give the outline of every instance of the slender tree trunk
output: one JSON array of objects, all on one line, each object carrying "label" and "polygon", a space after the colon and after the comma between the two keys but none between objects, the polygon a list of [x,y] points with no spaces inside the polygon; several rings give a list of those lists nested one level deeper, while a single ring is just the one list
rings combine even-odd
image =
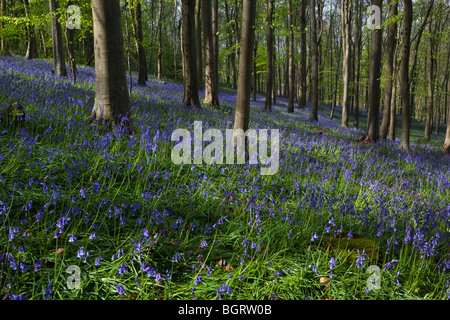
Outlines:
[{"label": "slender tree trunk", "polygon": [[[339,73],[338,68],[335,73],[334,88],[333,99],[331,111],[330,115],[330,119],[333,119],[334,115],[335,108],[337,104],[338,87]],[[337,65],[338,67],[340,64],[340,62],[342,50],[342,41],[339,41],[339,45]]]},{"label": "slender tree trunk", "polygon": [[253,92],[253,100],[256,101],[257,97],[256,98],[257,84],[257,68],[256,64],[257,54],[258,44],[256,40],[254,41],[253,52],[253,66],[252,70],[253,76],[253,82],[252,86]]},{"label": "slender tree trunk", "polygon": [[219,107],[218,93],[217,89],[218,87],[216,83],[217,80],[214,68],[215,68],[215,57],[213,45],[212,21],[211,14],[211,0],[202,0],[203,24],[203,37],[204,41],[205,61],[205,97],[204,104],[217,108]]},{"label": "slender tree trunk", "polygon": [[239,71],[236,105],[234,128],[235,131],[239,129],[246,131],[249,127],[251,83],[251,74],[253,53],[253,49],[255,34],[254,25],[255,27],[256,11],[256,0],[246,0],[243,5],[241,35],[240,45],[241,43],[238,73]]},{"label": "slender tree trunk", "polygon": [[120,0],[92,0],[92,7],[94,34],[96,85],[95,103],[92,112],[91,117],[106,124],[118,125],[123,120],[133,133],[131,121],[130,106],[130,101],[127,89],[126,72],[124,61],[124,49],[121,17]]},{"label": "slender tree trunk", "polygon": [[310,10],[311,30],[312,55],[311,57],[312,61],[311,65],[312,71],[312,106],[310,115],[310,119],[314,121],[318,121],[318,114],[319,92],[318,84],[319,78],[319,69],[318,54],[317,29],[316,25],[315,0],[311,0]]},{"label": "slender tree trunk", "polygon": [[302,0],[300,11],[299,9],[300,15],[300,48],[299,74],[300,83],[299,108],[306,108],[306,84],[307,74],[306,66],[307,62],[306,33],[307,24],[306,17],[306,8],[308,1],[306,0]]},{"label": "slender tree trunk", "polygon": [[400,76],[401,84],[402,110],[402,118],[401,141],[401,147],[406,150],[410,149],[409,148],[410,140],[410,94],[409,71],[410,47],[410,43],[412,23],[412,18],[413,14],[412,9],[412,0],[404,0],[404,26],[402,42],[402,49],[401,72]]},{"label": "slender tree trunk", "polygon": [[[203,64],[202,45],[201,14],[201,10],[202,0],[194,0],[195,4],[195,14],[193,15],[194,19],[195,31],[195,42],[197,55],[194,58],[196,59],[198,88],[199,90],[203,88]],[[188,18],[192,19],[192,16]]]},{"label": "slender tree trunk", "polygon": [[427,113],[425,125],[425,134],[424,136],[425,140],[430,140],[433,127],[433,112],[434,102],[433,98],[434,92],[434,68],[436,63],[435,52],[435,46],[436,40],[434,39],[436,30],[433,31],[432,26],[432,21],[429,25],[429,32],[428,55],[429,61],[428,66],[428,92],[427,99],[428,97],[427,106]]},{"label": "slender tree trunk", "polygon": [[[238,88],[237,87],[236,56],[236,51],[232,50],[230,54],[231,74],[231,87],[234,89]],[[225,11],[227,24],[228,44],[230,50],[233,46],[233,39],[231,31],[231,29],[229,26],[230,20],[231,22],[230,16],[228,2],[229,1],[225,0]]]},{"label": "slender tree trunk", "polygon": [[342,36],[344,57],[343,60],[343,76],[344,84],[342,114],[342,121],[341,123],[343,127],[348,127],[348,116],[350,105],[350,94],[349,90],[350,86],[351,55],[351,28],[352,4],[353,0],[341,0],[341,30]]},{"label": "slender tree trunk", "polygon": [[289,42],[288,71],[288,87],[289,87],[288,91],[289,97],[287,110],[289,114],[294,112],[294,80],[295,82],[294,75],[294,42],[293,23],[292,4],[292,0],[288,0],[288,16],[289,38]]},{"label": "slender tree trunk", "polygon": [[[397,86],[398,70],[397,72],[398,67],[398,63],[394,62],[393,86],[390,106],[390,117],[389,129],[389,133],[388,138],[391,140],[395,141],[395,134],[397,123],[397,90]],[[397,57],[397,53],[398,49],[396,48],[394,57]]]},{"label": "slender tree trunk", "polygon": [[355,80],[355,104],[354,127],[359,129],[359,119],[360,97],[360,72],[361,50],[361,45],[362,41],[361,37],[362,19],[363,19],[362,14],[362,4],[359,2],[357,2],[356,26],[355,39]]},{"label": "slender tree trunk", "polygon": [[[25,57],[26,60],[29,60],[34,59],[37,53],[35,34],[34,25],[30,22],[31,23],[26,23],[27,45],[27,49]],[[25,14],[26,18],[30,17],[28,12],[29,8],[29,0],[23,0],[24,4]]]},{"label": "slender tree trunk", "polygon": [[177,15],[178,7],[177,0],[174,0],[174,4],[173,23],[173,40],[174,46],[173,44],[174,56],[173,62],[174,76],[174,80],[177,81],[177,75],[178,71],[177,62],[177,36],[178,32],[177,31]]},{"label": "slender tree trunk", "polygon": [[217,107],[219,107],[219,101],[218,97],[219,89],[219,36],[219,15],[218,0],[213,0],[212,5],[212,36],[213,58],[213,64],[214,80],[213,84],[215,93],[217,91]]},{"label": "slender tree trunk", "polygon": [[[396,42],[397,23],[392,22],[389,26],[388,30],[388,34],[386,42],[387,57],[386,58],[386,83],[383,114],[381,126],[380,131],[380,139],[386,139],[388,132],[389,125],[390,119],[390,104],[392,96],[393,83],[394,63],[394,58]],[[391,20],[397,14],[398,3],[394,1],[390,3],[389,10],[389,16]]]},{"label": "slender tree trunk", "polygon": [[197,71],[198,73],[197,65],[197,61],[195,20],[191,18],[195,16],[195,2],[190,0],[182,0],[182,28],[183,38],[182,42],[183,44],[184,68],[184,75],[183,79],[184,81],[184,102],[189,107],[199,107],[200,105],[198,91],[198,83]]},{"label": "slender tree trunk", "polygon": [[[74,29],[66,28],[65,33],[68,56],[69,67],[72,74],[72,78],[74,83],[76,83],[77,75],[77,70],[75,58],[75,42],[74,44],[75,31]],[[68,3],[69,6],[73,4],[70,0]]]},{"label": "slender tree trunk", "polygon": [[[7,42],[6,38],[6,35],[4,27],[4,21],[0,22],[0,31],[1,35],[0,50],[1,54],[5,55],[9,55]],[[6,0],[1,0],[0,4],[1,16],[2,17],[7,16],[6,11]]]},{"label": "slender tree trunk", "polygon": [[272,107],[273,80],[274,76],[273,71],[274,63],[273,59],[274,55],[273,44],[273,22],[274,4],[274,0],[267,0],[267,5],[268,9],[267,14],[267,24],[266,28],[267,40],[267,70],[266,91],[266,95],[265,106],[264,110],[271,113]]},{"label": "slender tree trunk", "polygon": [[[135,26],[138,57],[138,85],[145,86],[147,78],[147,69],[146,62],[145,51],[143,43],[144,38],[143,37],[142,14],[142,7],[140,1],[137,1],[134,10],[135,14],[135,18],[136,28]],[[158,75],[160,78],[160,70],[158,70]]]},{"label": "slender tree trunk", "polygon": [[161,82],[162,80],[162,27],[163,23],[162,21],[163,1],[159,0],[158,17],[158,28],[157,32],[158,42],[158,54],[157,73],[158,81]]},{"label": "slender tree trunk", "polygon": [[62,33],[62,29],[61,25],[58,20],[60,15],[57,13],[58,7],[58,2],[55,0],[50,0],[50,11],[52,15],[52,45],[53,49],[54,69],[55,74],[62,77],[67,77],[67,72],[65,63],[63,42]]},{"label": "slender tree trunk", "polygon": [[[447,122],[446,137],[445,139],[443,151],[447,154],[450,154],[450,108],[447,109],[447,100],[449,99],[447,94],[446,99],[446,108],[447,112],[446,114]],[[447,92],[450,92],[450,80],[449,82],[447,77]]]},{"label": "slender tree trunk", "polygon": [[[381,69],[382,37],[382,28],[372,30],[371,43],[370,72],[369,70],[369,116],[367,130],[366,142],[372,143],[379,140],[379,122],[380,100],[381,91],[380,86]],[[382,9],[382,0],[372,0],[372,5],[376,5]]]}]

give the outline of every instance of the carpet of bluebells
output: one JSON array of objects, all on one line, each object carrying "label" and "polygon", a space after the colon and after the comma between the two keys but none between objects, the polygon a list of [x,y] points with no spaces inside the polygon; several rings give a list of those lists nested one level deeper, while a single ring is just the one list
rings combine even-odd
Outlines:
[{"label": "carpet of bluebells", "polygon": [[[207,108],[189,109],[182,105],[183,89],[179,84],[149,81],[146,87],[133,86],[132,119],[136,133],[131,137],[119,127],[109,131],[89,120],[94,101],[95,74],[93,69],[80,67],[77,84],[51,74],[51,62],[0,56],[0,111],[13,104],[24,106],[24,121],[0,121],[0,299],[336,299],[450,299],[450,281],[450,158],[439,151],[417,146],[409,153],[400,150],[398,142],[384,141],[371,145],[358,143],[364,132],[344,128],[321,112],[317,123],[309,122],[309,108],[288,115],[283,100],[269,113],[263,112],[264,100],[261,96],[251,104],[251,129],[280,129],[280,170],[275,176],[260,176],[260,165],[174,165],[171,160],[172,131],[181,128],[193,131],[194,121],[203,121],[203,128],[232,129],[235,94],[220,93],[221,110]],[[329,240],[341,234],[369,239],[379,247],[379,259],[374,259],[364,250],[355,250],[356,259],[330,246]],[[380,288],[368,287],[371,264],[380,267]],[[79,266],[79,282],[75,281],[78,274],[69,272],[71,266]]]}]

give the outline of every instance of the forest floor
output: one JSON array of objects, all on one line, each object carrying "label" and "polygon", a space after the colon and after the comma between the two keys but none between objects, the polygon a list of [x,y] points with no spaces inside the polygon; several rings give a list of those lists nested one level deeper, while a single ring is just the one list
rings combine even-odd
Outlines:
[{"label": "forest floor", "polygon": [[136,133],[132,138],[119,129],[108,132],[88,120],[95,98],[95,74],[93,69],[80,66],[77,84],[51,75],[51,63],[41,60],[25,61],[21,58],[0,56],[0,110],[20,105],[24,107],[1,117],[0,128],[0,299],[105,299],[109,300],[244,299],[312,300],[442,299],[450,299],[450,157],[442,153],[440,141],[435,149],[421,144],[422,126],[413,122],[413,149],[409,152],[401,151],[398,141],[381,141],[372,145],[361,144],[362,130],[340,127],[338,109],[335,120],[329,120],[329,109],[321,109],[318,122],[309,122],[309,108],[288,115],[282,98],[271,114],[263,112],[264,96],[251,103],[251,129],[280,129],[279,173],[262,177],[259,164],[175,165],[171,159],[171,134],[177,129],[193,130],[195,121],[202,121],[203,129],[214,128],[224,131],[233,127],[235,94],[227,90],[220,93],[221,109],[187,109],[182,105],[183,89],[179,84],[149,81],[145,87],[138,87],[133,78],[132,117]]}]

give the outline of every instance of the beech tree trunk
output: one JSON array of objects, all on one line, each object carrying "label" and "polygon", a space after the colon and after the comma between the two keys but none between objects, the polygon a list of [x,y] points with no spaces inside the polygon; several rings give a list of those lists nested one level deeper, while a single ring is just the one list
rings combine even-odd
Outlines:
[{"label": "beech tree trunk", "polygon": [[[1,41],[0,42],[0,50],[1,54],[6,55],[8,54],[8,49],[6,37],[4,29],[4,24],[3,20],[0,24]],[[7,16],[6,11],[6,0],[1,0],[0,5],[1,16]]]},{"label": "beech tree trunk", "polygon": [[433,113],[434,101],[433,97],[434,93],[434,79],[435,81],[434,68],[436,63],[435,50],[436,43],[435,36],[436,28],[433,32],[432,26],[433,22],[430,22],[429,27],[429,32],[428,55],[429,61],[427,66],[428,68],[428,86],[427,88],[428,92],[427,109],[427,113],[425,125],[425,132],[424,136],[425,140],[430,140],[433,127]]},{"label": "beech tree trunk", "polygon": [[197,85],[198,89],[203,89],[203,64],[202,45],[202,41],[201,18],[201,10],[202,0],[191,0],[191,2],[195,2],[195,11],[193,15],[188,18],[194,20],[195,34],[195,40],[196,52],[196,56],[193,58],[196,59],[197,76],[197,80],[198,84]]},{"label": "beech tree trunk", "polygon": [[252,72],[253,49],[255,34],[255,30],[256,0],[247,0],[243,2],[242,22],[241,31],[240,52],[238,74],[238,85],[237,94],[235,115],[234,130],[242,129],[245,132],[248,128],[249,124],[250,108],[251,82],[252,78],[251,70]]},{"label": "beech tree trunk", "polygon": [[273,70],[274,64],[273,60],[274,55],[273,34],[273,22],[274,4],[274,0],[267,0],[267,7],[268,7],[266,32],[267,34],[267,70],[266,91],[266,95],[265,106],[264,110],[271,113],[272,107],[272,102],[273,86],[274,74]]},{"label": "beech tree trunk", "polygon": [[306,82],[307,76],[306,71],[307,73],[306,66],[307,61],[306,32],[307,25],[306,20],[306,12],[307,0],[302,0],[301,4],[300,13],[300,33],[301,31],[300,38],[300,53],[299,70],[300,76],[299,74],[300,83],[299,88],[300,86],[299,103],[299,108],[306,108]]},{"label": "beech tree trunk", "polygon": [[211,0],[202,0],[203,24],[203,31],[205,58],[205,97],[204,104],[217,108],[219,107],[218,92],[217,90],[218,88],[215,70],[215,54],[213,44],[212,20],[211,13]]},{"label": "beech tree trunk", "polygon": [[[147,71],[145,51],[143,43],[144,38],[143,37],[142,14],[142,7],[140,1],[137,1],[134,9],[135,13],[136,29],[135,27],[137,47],[138,57],[138,85],[146,86],[147,77]],[[158,76],[160,81],[160,71],[158,68]],[[158,51],[158,59],[160,53]]]},{"label": "beech tree trunk", "polygon": [[62,29],[61,25],[58,20],[60,16],[57,12],[59,6],[57,0],[50,0],[50,10],[52,17],[52,42],[54,65],[54,71],[56,75],[63,77],[67,77],[67,72],[65,62],[63,41],[62,34]]},{"label": "beech tree trunk", "polygon": [[184,103],[189,107],[199,107],[200,105],[198,91],[199,90],[197,72],[198,74],[197,63],[196,36],[195,21],[196,20],[191,18],[195,16],[195,1],[187,0],[182,0],[182,41],[184,66],[183,69],[184,95]]},{"label": "beech tree trunk", "polygon": [[[392,94],[393,85],[394,63],[394,58],[396,42],[397,23],[390,23],[388,30],[388,34],[386,42],[387,57],[386,58],[386,84],[384,102],[383,114],[382,121],[380,129],[380,139],[386,139],[388,133],[390,118],[390,113]],[[398,3],[394,1],[390,3],[389,10],[389,17],[391,18],[397,15]]]},{"label": "beech tree trunk", "polygon": [[294,38],[293,27],[292,0],[288,0],[288,15],[289,37],[289,42],[288,71],[288,109],[288,113],[294,113],[294,80],[295,82],[294,75]]},{"label": "beech tree trunk", "polygon": [[[381,91],[380,86],[381,69],[382,47],[382,29],[372,29],[371,42],[370,71],[369,72],[369,110],[366,142],[371,143],[375,142],[379,140],[379,122],[380,100]],[[383,0],[372,0],[372,5],[376,5],[382,10],[382,4]]]},{"label": "beech tree trunk", "polygon": [[96,85],[95,103],[92,112],[91,117],[105,124],[117,125],[123,120],[129,127],[132,132],[129,95],[127,87],[126,71],[124,57],[124,46],[121,17],[120,0],[92,0],[92,6],[94,38]]},{"label": "beech tree trunk", "polygon": [[341,123],[343,127],[348,127],[348,117],[350,106],[350,96],[349,92],[350,82],[351,58],[351,28],[352,4],[353,0],[341,0],[341,32],[342,36],[344,57],[343,60],[343,77],[344,83],[342,113],[342,119]]},{"label": "beech tree trunk", "polygon": [[[26,52],[25,59],[28,60],[34,59],[37,53],[37,49],[35,35],[34,25],[32,23],[28,23],[26,24],[27,44],[27,48]],[[29,6],[29,0],[23,0],[24,3],[25,15],[28,19],[29,17],[29,12],[28,14]]]},{"label": "beech tree trunk", "polygon": [[311,58],[312,82],[312,106],[310,115],[310,119],[314,121],[318,121],[318,114],[319,92],[318,88],[319,74],[319,69],[318,71],[319,66],[318,57],[319,53],[318,51],[317,32],[316,21],[315,6],[316,0],[311,0],[310,9],[311,31],[311,40],[312,48],[311,52],[312,54]]},{"label": "beech tree trunk", "polygon": [[412,0],[404,0],[404,26],[402,42],[402,50],[401,71],[400,78],[401,84],[402,110],[402,118],[401,141],[401,147],[406,150],[410,149],[409,148],[410,140],[410,94],[409,71],[410,47],[410,43],[412,23],[413,12],[412,11]]},{"label": "beech tree trunk", "polygon": [[[230,54],[231,74],[231,87],[234,89],[238,88],[237,87],[237,82],[236,61],[236,52],[237,51],[233,50]],[[227,24],[228,44],[231,49],[233,46],[233,39],[231,31],[231,29],[229,26],[230,20],[231,22],[230,16],[228,2],[229,1],[225,0],[225,11]]]},{"label": "beech tree trunk", "polygon": [[359,2],[357,2],[356,7],[356,21],[355,42],[355,46],[354,50],[355,54],[355,96],[354,95],[355,101],[354,128],[359,128],[359,119],[360,97],[360,72],[361,50],[362,39],[361,35],[362,21],[363,17],[362,12],[363,5]]},{"label": "beech tree trunk", "polygon": [[162,82],[162,16],[163,4],[162,0],[159,0],[158,17],[158,29],[157,33],[158,41],[158,56],[157,69],[157,73],[158,81]]}]

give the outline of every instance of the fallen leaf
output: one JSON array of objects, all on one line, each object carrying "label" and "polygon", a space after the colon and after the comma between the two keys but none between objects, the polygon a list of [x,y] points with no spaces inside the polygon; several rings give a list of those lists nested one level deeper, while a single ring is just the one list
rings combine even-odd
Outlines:
[{"label": "fallen leaf", "polygon": [[56,252],[57,255],[61,255],[64,254],[65,250],[65,248],[58,248]]},{"label": "fallen leaf", "polygon": [[229,263],[225,268],[226,271],[230,271],[234,270],[234,269]]}]

